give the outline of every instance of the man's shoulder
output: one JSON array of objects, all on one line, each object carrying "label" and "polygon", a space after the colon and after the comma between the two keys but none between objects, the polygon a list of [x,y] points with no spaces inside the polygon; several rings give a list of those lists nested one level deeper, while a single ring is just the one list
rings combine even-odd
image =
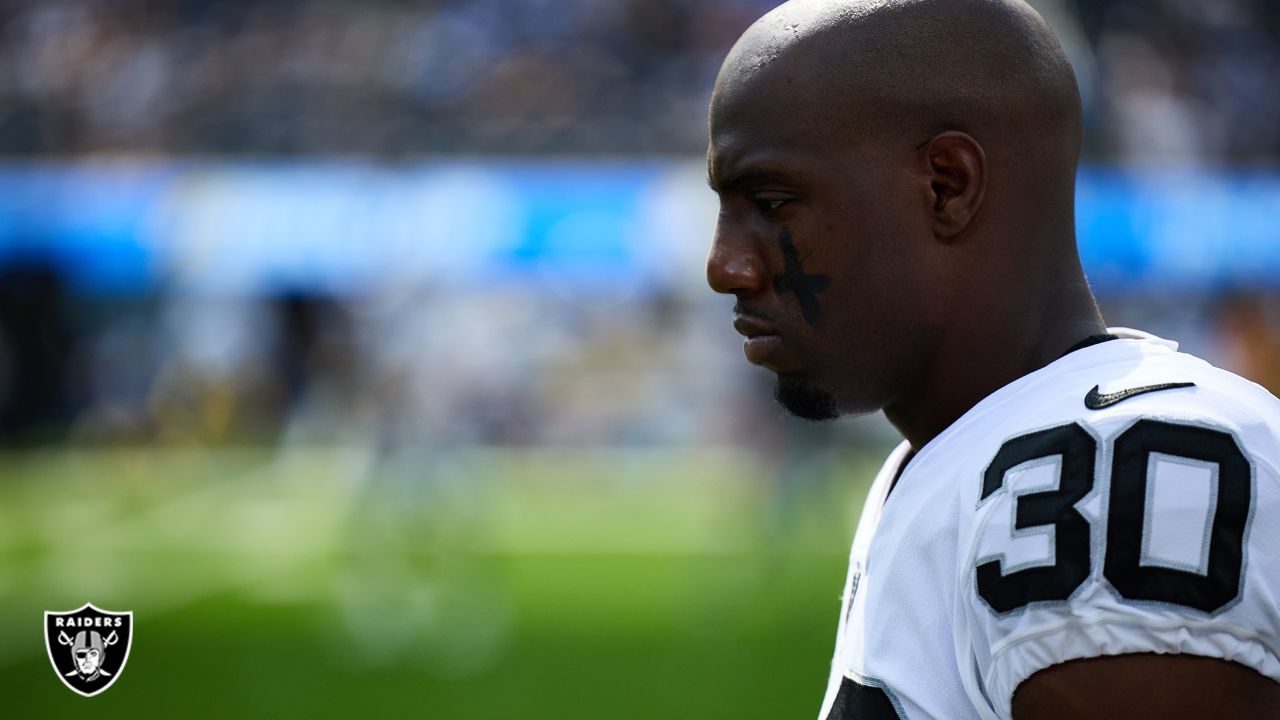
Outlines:
[{"label": "man's shoulder", "polygon": [[1154,338],[1147,339],[1126,338],[1083,350],[1020,380],[983,403],[953,429],[954,445],[977,448],[1043,429],[1075,423],[1099,438],[1113,435],[1143,418],[1189,424],[1202,424],[1221,428],[1250,442],[1258,438],[1273,456],[1280,448],[1280,420],[1280,401],[1263,387],[1197,357],[1176,351],[1174,344]]},{"label": "man's shoulder", "polygon": [[[1173,352],[1145,357],[1131,368],[1101,366],[1093,384],[1089,384],[1087,372],[1080,374],[1070,388],[1071,395],[1080,395],[1071,413],[1073,421],[1092,430],[1100,437],[1113,436],[1144,420],[1215,429],[1235,436],[1239,443],[1280,462],[1280,442],[1280,400],[1258,384],[1189,354]],[[1088,388],[1082,395],[1079,390],[1087,383]]]},{"label": "man's shoulder", "polygon": [[1239,663],[1280,681],[1280,642],[1263,630],[1275,627],[1274,598],[1279,587],[1280,563],[1271,549],[1280,545],[1280,402],[1262,387],[1192,356],[1139,343],[1105,343],[1115,347],[1064,363],[1026,384],[1021,395],[1006,399],[985,437],[981,426],[957,445],[972,452],[960,517],[962,627],[966,650],[975,656],[974,677],[1003,716],[1017,684],[1047,666],[1081,658],[1142,653],[1199,655]]}]

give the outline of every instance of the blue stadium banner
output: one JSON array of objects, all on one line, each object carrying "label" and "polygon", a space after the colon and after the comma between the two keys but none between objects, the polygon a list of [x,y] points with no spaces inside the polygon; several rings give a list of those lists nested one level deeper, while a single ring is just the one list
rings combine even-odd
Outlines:
[{"label": "blue stadium banner", "polygon": [[[136,164],[130,163],[18,164],[0,167],[0,265],[42,263],[57,269],[79,293],[149,293],[161,288],[253,294],[293,287],[356,294],[387,281],[444,283],[521,282],[611,293],[641,292],[697,279],[715,221],[716,205],[698,162],[559,161],[445,162],[397,166],[353,162]],[[1091,280],[1102,293],[1269,285],[1280,282],[1280,228],[1273,221],[1273,209],[1280,206],[1280,173],[1131,172],[1088,167],[1080,173],[1077,217],[1082,256]]]}]

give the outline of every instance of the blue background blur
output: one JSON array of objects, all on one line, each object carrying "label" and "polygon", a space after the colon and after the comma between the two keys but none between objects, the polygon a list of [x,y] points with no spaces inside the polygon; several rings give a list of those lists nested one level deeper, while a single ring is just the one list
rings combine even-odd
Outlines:
[{"label": "blue background blur", "polygon": [[[710,200],[690,178],[698,173],[698,163],[645,160],[440,161],[391,168],[363,161],[192,164],[108,163],[47,164],[0,169],[0,264],[42,263],[56,269],[77,293],[140,295],[181,288],[256,295],[294,291],[351,296],[372,292],[391,275],[423,282],[439,279],[477,288],[500,282],[548,282],[609,292],[653,292],[684,279],[676,268],[694,261],[705,243]],[[1274,287],[1280,277],[1280,233],[1272,217],[1280,202],[1280,174],[1262,170],[1196,169],[1131,170],[1090,166],[1081,171],[1077,220],[1082,256],[1096,290],[1102,293],[1213,291]]]}]

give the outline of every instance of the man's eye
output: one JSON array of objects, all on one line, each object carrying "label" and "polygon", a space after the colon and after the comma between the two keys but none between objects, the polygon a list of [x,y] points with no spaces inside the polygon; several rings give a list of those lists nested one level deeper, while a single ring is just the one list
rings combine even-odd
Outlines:
[{"label": "man's eye", "polygon": [[777,210],[787,202],[787,199],[769,198],[758,198],[753,201],[758,209],[765,214],[771,213]]}]

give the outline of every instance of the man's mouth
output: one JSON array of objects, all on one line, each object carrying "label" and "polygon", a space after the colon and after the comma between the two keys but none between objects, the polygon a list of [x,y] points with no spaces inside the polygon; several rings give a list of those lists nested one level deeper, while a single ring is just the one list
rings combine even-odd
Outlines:
[{"label": "man's mouth", "polygon": [[748,361],[754,364],[767,366],[770,358],[775,355],[781,346],[781,336],[773,325],[756,317],[736,313],[733,320],[733,326],[735,330],[746,337],[744,344],[744,353]]}]

